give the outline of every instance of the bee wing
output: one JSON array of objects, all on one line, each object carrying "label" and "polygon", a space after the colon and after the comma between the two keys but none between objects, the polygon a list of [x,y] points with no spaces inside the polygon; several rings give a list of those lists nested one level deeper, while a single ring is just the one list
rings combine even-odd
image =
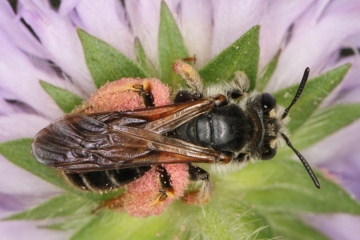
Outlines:
[{"label": "bee wing", "polygon": [[169,131],[214,107],[213,101],[207,99],[199,101],[125,112],[67,115],[54,122],[37,134],[34,139],[32,146],[32,152],[40,163],[68,171],[83,172],[134,167],[165,163],[200,162],[215,163],[219,157],[219,153],[211,149],[205,148],[183,141],[161,135]]}]

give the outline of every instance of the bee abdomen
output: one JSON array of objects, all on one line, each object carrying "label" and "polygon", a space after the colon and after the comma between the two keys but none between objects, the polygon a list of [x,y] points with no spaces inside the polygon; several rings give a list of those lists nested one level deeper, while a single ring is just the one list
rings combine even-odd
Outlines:
[{"label": "bee abdomen", "polygon": [[129,183],[143,176],[143,175],[152,168],[149,166],[145,166],[143,167],[130,168],[122,169],[117,169],[113,170],[101,171],[82,173],[78,173],[64,172],[65,177],[76,187],[88,191],[96,191],[94,192],[112,190],[120,188]]}]

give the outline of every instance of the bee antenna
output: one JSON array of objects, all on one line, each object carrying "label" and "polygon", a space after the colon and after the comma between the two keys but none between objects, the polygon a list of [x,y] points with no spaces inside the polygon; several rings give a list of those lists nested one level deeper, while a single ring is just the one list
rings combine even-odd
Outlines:
[{"label": "bee antenna", "polygon": [[309,75],[310,69],[311,68],[307,67],[304,72],[302,79],[296,94],[290,105],[285,110],[282,116],[282,119],[284,119],[288,114],[291,108],[297,101],[300,97],[307,81]]},{"label": "bee antenna", "polygon": [[315,174],[310,166],[306,160],[301,154],[300,152],[295,149],[289,139],[285,134],[281,133],[281,135],[286,142],[286,143],[294,152],[298,157],[299,159],[302,163],[310,176],[316,187],[320,189],[320,184]]}]

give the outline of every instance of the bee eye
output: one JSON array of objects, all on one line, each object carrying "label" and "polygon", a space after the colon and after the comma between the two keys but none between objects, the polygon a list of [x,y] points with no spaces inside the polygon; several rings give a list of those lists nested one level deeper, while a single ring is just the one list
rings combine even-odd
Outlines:
[{"label": "bee eye", "polygon": [[276,100],[273,95],[272,95],[268,93],[263,93],[261,96],[261,100],[262,106],[264,111],[269,111],[275,107],[276,105]]},{"label": "bee eye", "polygon": [[277,150],[276,148],[266,147],[268,148],[264,148],[262,151],[261,158],[263,160],[267,160],[272,159],[276,154]]}]

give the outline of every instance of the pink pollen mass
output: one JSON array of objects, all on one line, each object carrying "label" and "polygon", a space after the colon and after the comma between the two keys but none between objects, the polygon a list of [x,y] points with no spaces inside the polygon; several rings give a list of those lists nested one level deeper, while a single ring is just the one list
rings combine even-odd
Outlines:
[{"label": "pink pollen mass", "polygon": [[[159,180],[159,174],[154,168],[150,170],[142,177],[130,183],[126,186],[127,190],[120,198],[123,203],[123,208],[129,215],[137,217],[147,217],[153,215],[160,215],[170,203],[183,196],[186,188],[189,182],[188,175],[188,166],[185,164],[164,164],[163,166],[167,171],[171,178],[171,185],[174,191],[168,193],[166,198],[159,199],[161,186]],[[111,111],[122,111],[145,108],[143,101],[138,92],[134,91],[133,85],[146,85],[143,83],[150,83],[151,91],[153,95],[155,106],[163,106],[171,103],[170,98],[170,89],[159,80],[154,78],[147,78],[143,79],[137,78],[122,78],[122,79],[108,83],[99,89],[90,97],[89,101],[82,106],[82,110],[86,113],[104,112]]]},{"label": "pink pollen mass", "polygon": [[120,111],[131,110],[145,107],[139,93],[132,90],[132,86],[136,85],[140,85],[148,80],[151,86],[151,91],[154,97],[154,102],[155,106],[161,106],[165,105],[170,104],[170,91],[169,87],[163,84],[160,80],[153,78],[146,78],[142,79],[138,78],[122,78],[122,79],[107,83],[99,89],[93,94],[91,96],[87,104],[85,111],[86,113],[90,113],[112,111]]},{"label": "pink pollen mass", "polygon": [[144,176],[137,180],[132,182],[127,185],[127,190],[124,196],[124,209],[129,215],[137,217],[147,217],[153,215],[158,215],[162,214],[166,207],[176,200],[183,196],[186,188],[189,182],[187,168],[188,170],[187,164],[166,164],[162,166],[166,168],[172,179],[172,186],[174,190],[173,195],[168,195],[164,201],[159,201],[158,199],[160,186],[158,173],[156,172],[154,168],[147,172]]}]

